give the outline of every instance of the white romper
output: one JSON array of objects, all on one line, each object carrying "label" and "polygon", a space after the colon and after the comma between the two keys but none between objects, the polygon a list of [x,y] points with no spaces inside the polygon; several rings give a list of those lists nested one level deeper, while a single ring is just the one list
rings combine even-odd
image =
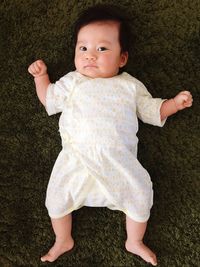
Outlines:
[{"label": "white romper", "polygon": [[153,98],[142,83],[125,72],[111,78],[90,78],[82,75],[76,71],[67,74],[54,84],[50,84],[48,88],[46,100],[46,109],[49,115],[55,114],[61,112],[59,123],[59,129],[62,141],[62,149],[55,163],[47,189],[46,204],[49,214],[51,218],[60,218],[83,206],[101,207],[105,206],[114,210],[120,210],[134,220],[140,222],[144,222],[148,220],[153,202],[153,194],[152,185],[149,174],[142,166],[137,159],[137,146],[138,140],[136,136],[138,129],[138,117],[144,122],[159,126],[163,126],[164,122],[161,122],[160,115],[160,108],[163,100],[159,98]]}]

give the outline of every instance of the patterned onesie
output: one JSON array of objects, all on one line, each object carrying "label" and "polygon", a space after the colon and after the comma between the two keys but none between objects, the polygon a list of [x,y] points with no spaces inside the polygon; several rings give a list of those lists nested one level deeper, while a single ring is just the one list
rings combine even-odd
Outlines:
[{"label": "patterned onesie", "polygon": [[150,210],[153,203],[153,193],[151,180],[149,174],[142,166],[137,159],[137,146],[138,140],[136,134],[138,130],[138,117],[144,122],[159,126],[163,126],[165,121],[161,122],[160,115],[160,108],[163,100],[159,98],[153,98],[142,83],[127,73],[126,72],[110,78],[90,78],[82,75],[76,71],[67,74],[54,84],[50,84],[48,88],[46,100],[46,111],[50,115],[62,112],[59,121],[59,129],[62,141],[62,149],[55,163],[47,189],[46,204],[49,214],[51,218],[60,218],[83,206],[101,207],[105,206],[111,209],[121,210],[132,219],[139,222],[143,222],[147,221],[150,215]]}]

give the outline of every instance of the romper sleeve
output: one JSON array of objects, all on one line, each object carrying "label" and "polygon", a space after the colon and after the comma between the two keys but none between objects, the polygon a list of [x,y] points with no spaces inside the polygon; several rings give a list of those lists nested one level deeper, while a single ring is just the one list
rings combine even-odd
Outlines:
[{"label": "romper sleeve", "polygon": [[47,89],[46,102],[46,110],[49,116],[63,111],[64,104],[67,99],[70,95],[74,87],[74,84],[75,76],[73,72],[70,72],[64,76],[59,80],[55,83],[50,83]]},{"label": "romper sleeve", "polygon": [[136,85],[136,110],[138,118],[142,120],[145,123],[152,124],[152,125],[161,127],[165,124],[166,120],[161,121],[160,110],[162,104],[165,100],[166,99],[157,98],[153,98],[146,88],[141,82],[137,80]]}]

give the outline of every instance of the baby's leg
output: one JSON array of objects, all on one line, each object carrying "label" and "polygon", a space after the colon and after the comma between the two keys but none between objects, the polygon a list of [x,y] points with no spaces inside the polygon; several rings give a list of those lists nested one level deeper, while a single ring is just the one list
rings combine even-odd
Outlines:
[{"label": "baby's leg", "polygon": [[52,225],[55,235],[55,242],[53,246],[49,251],[47,254],[42,257],[41,258],[42,263],[43,262],[47,261],[52,262],[56,260],[59,256],[68,251],[72,249],[74,245],[74,240],[73,240],[71,235],[72,223],[72,218],[71,214],[68,215],[58,219],[52,219]]},{"label": "baby's leg", "polygon": [[155,266],[157,265],[157,261],[156,256],[143,242],[143,238],[146,230],[147,224],[146,222],[144,223],[135,222],[127,216],[126,217],[126,224],[127,236],[127,240],[125,245],[127,250],[128,251],[139,256],[147,262],[151,263],[154,267]]}]

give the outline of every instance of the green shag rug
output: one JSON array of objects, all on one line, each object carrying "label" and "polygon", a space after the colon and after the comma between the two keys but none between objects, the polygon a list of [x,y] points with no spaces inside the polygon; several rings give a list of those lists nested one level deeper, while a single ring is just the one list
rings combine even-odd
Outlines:
[{"label": "green shag rug", "polygon": [[[72,25],[78,14],[84,8],[97,3],[116,3],[116,1],[64,0],[1,0],[0,5],[0,139],[1,160],[0,165],[0,267],[29,267],[46,266],[65,267],[69,266],[80,267],[110,267],[148,266],[141,259],[125,252],[124,243],[126,238],[124,214],[104,208],[83,208],[73,213],[73,234],[76,244],[75,251],[70,255],[64,255],[53,264],[40,263],[40,256],[52,245],[54,236],[44,203],[47,184],[55,160],[61,148],[60,138],[58,132],[58,115],[49,117],[37,98],[32,77],[27,72],[28,65],[38,58],[44,59],[48,66],[52,82],[73,69]],[[200,240],[199,236],[200,216],[200,162],[199,153],[200,107],[199,98],[200,76],[200,0],[194,0],[140,0],[124,0],[119,3],[127,12],[132,22],[132,29],[135,41],[133,45],[127,71],[143,82],[154,97],[170,98],[182,90],[190,90],[194,98],[194,106],[169,118],[163,129],[140,123],[139,138],[139,159],[151,175],[155,192],[153,209],[145,241],[157,254],[160,267],[185,267],[200,266]]]}]

